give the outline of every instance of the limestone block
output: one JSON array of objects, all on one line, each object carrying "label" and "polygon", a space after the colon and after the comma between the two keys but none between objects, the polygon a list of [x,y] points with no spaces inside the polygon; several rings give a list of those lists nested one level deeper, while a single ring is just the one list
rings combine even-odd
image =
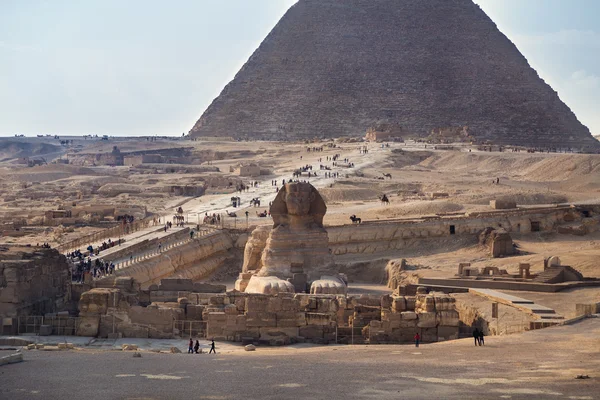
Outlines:
[{"label": "limestone block", "polygon": [[405,320],[407,319],[402,319],[399,324],[399,328],[404,329],[410,329],[412,330],[416,328],[417,327],[418,319],[413,319]]},{"label": "limestone block", "polygon": [[205,308],[205,306],[199,305],[187,305],[186,310],[186,319],[189,320],[198,321],[203,319],[202,315]]},{"label": "limestone block", "polygon": [[100,320],[100,316],[79,316],[79,323],[76,334],[77,336],[81,336],[96,337],[98,334]]},{"label": "limestone block", "polygon": [[35,344],[28,344],[27,347],[28,350],[34,350],[36,346]]},{"label": "limestone block", "polygon": [[290,338],[294,338],[299,336],[299,329],[296,327],[285,328],[275,327],[260,327],[259,330],[261,340],[268,340],[279,339],[284,340],[285,344],[290,344]]},{"label": "limestone block", "polygon": [[416,298],[412,296],[407,296],[406,299],[406,310],[409,311],[414,311],[415,309]]},{"label": "limestone block", "polygon": [[122,350],[125,351],[134,351],[138,350],[138,346],[133,344],[122,344]]},{"label": "limestone block", "polygon": [[236,306],[232,304],[227,304],[229,305],[224,306],[223,310],[226,315],[236,315],[238,314],[238,310]]},{"label": "limestone block", "polygon": [[306,324],[308,325],[321,326],[329,326],[332,322],[331,318],[329,314],[317,313],[306,313]]},{"label": "limestone block", "polygon": [[259,312],[246,312],[246,323],[247,327],[275,327],[277,322],[277,316],[275,313]]},{"label": "limestone block", "polygon": [[422,313],[418,313],[418,321],[417,326],[421,328],[433,328],[437,326],[437,314],[434,312],[420,312]]},{"label": "limestone block", "polygon": [[309,340],[316,339],[320,338],[321,340],[324,336],[324,327],[322,326],[307,325],[299,328],[299,336],[303,337]]},{"label": "limestone block", "polygon": [[245,292],[249,282],[249,279],[244,279],[240,278],[236,280],[234,286],[235,290],[242,292]]},{"label": "limestone block", "polygon": [[42,336],[48,336],[52,334],[53,328],[51,325],[41,325],[39,331],[39,335]]},{"label": "limestone block", "polygon": [[393,311],[398,312],[402,312],[407,310],[406,299],[405,297],[401,296],[395,296],[393,297],[392,298],[392,303],[391,307]]},{"label": "limestone block", "polygon": [[267,309],[269,301],[270,300],[268,296],[260,295],[249,295],[245,300],[245,312],[265,312]]},{"label": "limestone block", "polygon": [[429,327],[431,328],[427,328],[421,329],[421,338],[422,342],[429,343],[437,342],[438,340],[438,331],[437,327]]},{"label": "limestone block", "polygon": [[254,344],[249,344],[244,347],[245,352],[246,351],[254,351],[256,350],[256,346],[252,345]]},{"label": "limestone block", "polygon": [[401,319],[404,320],[417,320],[418,316],[417,315],[414,311],[405,311],[400,313],[401,315]]},{"label": "limestone block", "polygon": [[175,354],[182,353],[180,349],[177,347],[173,346],[171,347],[170,348],[170,353]]},{"label": "limestone block", "polygon": [[458,326],[438,326],[438,341],[451,340],[455,340],[459,338],[459,330]]},{"label": "limestone block", "polygon": [[382,309],[391,309],[393,301],[391,296],[389,295],[385,295],[381,297],[381,301],[380,304]]},{"label": "limestone block", "polygon": [[437,313],[437,317],[438,325],[452,327],[458,327],[459,325],[459,315],[457,311],[440,311],[438,312]]},{"label": "limestone block", "polygon": [[21,362],[23,361],[23,354],[21,353],[16,353],[9,355],[0,357],[0,365],[4,365],[9,364]]}]

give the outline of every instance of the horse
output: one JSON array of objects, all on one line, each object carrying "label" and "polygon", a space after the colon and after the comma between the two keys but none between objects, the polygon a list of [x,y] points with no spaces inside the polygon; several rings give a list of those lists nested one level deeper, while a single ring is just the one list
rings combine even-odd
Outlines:
[{"label": "horse", "polygon": [[350,215],[350,219],[354,225],[354,223],[358,224],[361,224],[362,219],[355,216],[357,215],[352,215],[351,217]]},{"label": "horse", "polygon": [[384,204],[389,205],[390,203],[389,199],[388,198],[388,197],[384,194],[380,197],[379,198],[382,204]]}]

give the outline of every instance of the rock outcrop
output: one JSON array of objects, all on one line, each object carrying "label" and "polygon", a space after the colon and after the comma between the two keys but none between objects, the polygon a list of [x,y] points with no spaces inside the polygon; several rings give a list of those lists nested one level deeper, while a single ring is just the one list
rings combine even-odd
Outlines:
[{"label": "rock outcrop", "polygon": [[516,47],[472,0],[300,0],[285,15],[234,78],[208,108],[190,132],[191,137],[213,136],[274,140],[301,139],[318,137],[363,136],[368,128],[380,123],[396,124],[406,131],[426,136],[432,133],[456,128],[465,129],[478,140],[502,144],[599,148],[600,144],[551,87],[542,80]]},{"label": "rock outcrop", "polygon": [[13,246],[7,247],[0,246],[0,316],[13,317],[28,315],[37,315],[54,312],[61,309],[70,299],[70,268],[65,256],[61,255],[57,250],[32,247]]}]

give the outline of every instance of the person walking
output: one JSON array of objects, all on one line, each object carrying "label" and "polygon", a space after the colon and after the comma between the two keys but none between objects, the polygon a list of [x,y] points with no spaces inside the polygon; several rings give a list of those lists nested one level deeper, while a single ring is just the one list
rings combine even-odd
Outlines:
[{"label": "person walking", "polygon": [[193,353],[194,351],[193,346],[194,348],[194,343],[192,338],[190,338],[189,343],[188,350],[188,354]]},{"label": "person walking", "polygon": [[480,336],[479,332],[477,328],[475,328],[474,332],[473,330],[474,345],[477,346],[479,344],[479,340]]},{"label": "person walking", "polygon": [[197,355],[198,353],[198,352],[200,345],[198,340],[196,340],[196,342],[194,346],[194,351]]},{"label": "person walking", "polygon": [[480,346],[484,345],[484,335],[483,328],[480,332],[479,330],[479,344]]},{"label": "person walking", "polygon": [[209,353],[209,354],[214,352],[216,355],[216,351],[214,339],[212,339],[211,342],[211,347]]},{"label": "person walking", "polygon": [[415,346],[418,348],[419,347],[420,337],[419,333],[417,332],[414,337],[415,342]]}]

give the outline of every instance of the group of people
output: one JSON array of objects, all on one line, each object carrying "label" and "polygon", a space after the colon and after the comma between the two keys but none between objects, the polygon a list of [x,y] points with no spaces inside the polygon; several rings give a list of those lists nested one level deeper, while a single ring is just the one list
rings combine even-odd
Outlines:
[{"label": "group of people", "polygon": [[205,213],[205,218],[204,216],[203,222],[204,224],[219,225],[221,221],[220,215],[218,214],[213,213],[212,216],[209,216],[208,213]]},{"label": "group of people", "polygon": [[[114,263],[97,259],[93,262],[89,256],[86,260],[82,255],[82,253],[77,250],[78,253],[76,257],[80,261],[75,264],[75,266],[72,271],[72,278],[73,282],[84,283],[86,274],[90,274],[92,278],[97,279],[107,276],[114,275],[116,267]],[[72,259],[73,263],[74,259]]]},{"label": "group of people", "polygon": [[[188,354],[199,354],[200,345],[199,340],[196,340],[195,345],[192,338],[190,338],[189,343],[188,350]],[[211,340],[211,345],[209,353],[215,353],[216,355],[216,349],[214,340],[215,339]]]},{"label": "group of people", "polygon": [[484,345],[484,334],[483,330],[480,330],[476,328],[473,332],[473,334],[474,342],[475,346],[480,346]]}]

